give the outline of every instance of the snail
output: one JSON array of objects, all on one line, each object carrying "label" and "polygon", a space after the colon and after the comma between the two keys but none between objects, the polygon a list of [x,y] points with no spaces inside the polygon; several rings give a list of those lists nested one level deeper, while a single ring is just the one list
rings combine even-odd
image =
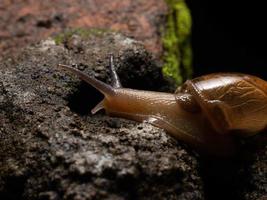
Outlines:
[{"label": "snail", "polygon": [[168,93],[138,90],[123,88],[121,85],[113,63],[113,56],[110,56],[110,63],[111,73],[113,82],[112,86],[87,75],[78,69],[65,65],[59,64],[59,67],[68,71],[76,75],[82,80],[94,87],[104,95],[104,99],[91,110],[93,114],[104,108],[108,115],[125,118],[141,122],[145,121],[157,127],[162,128],[173,137],[186,143],[202,152],[214,155],[233,155],[236,151],[236,145],[235,140],[236,136],[241,136],[246,137],[251,136],[263,130],[267,124],[267,83],[263,80],[257,77],[250,75],[234,73],[216,73],[203,76],[188,80],[173,93]]}]

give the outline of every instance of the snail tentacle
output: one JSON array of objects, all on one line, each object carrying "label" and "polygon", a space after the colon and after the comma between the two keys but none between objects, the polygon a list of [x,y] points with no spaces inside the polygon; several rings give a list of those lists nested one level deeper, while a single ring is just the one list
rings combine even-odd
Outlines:
[{"label": "snail tentacle", "polygon": [[115,94],[115,92],[114,88],[107,84],[93,77],[89,76],[83,72],[73,67],[67,65],[59,64],[58,63],[58,67],[60,67],[75,74],[76,75],[82,80],[86,82],[95,88],[99,91],[104,95],[107,96],[111,96]]},{"label": "snail tentacle", "polygon": [[99,80],[94,78],[94,77],[89,76],[81,71],[78,70],[70,66],[59,64],[58,67],[60,67],[73,73],[79,77],[82,80],[86,82],[95,88],[105,96],[105,98],[96,105],[91,111],[92,114],[94,114],[100,110],[103,109],[105,109],[105,100],[108,98],[112,98],[116,93],[114,88]]},{"label": "snail tentacle", "polygon": [[113,89],[114,88],[122,88],[122,87],[119,76],[118,75],[115,68],[114,61],[114,57],[111,53],[110,57],[110,61],[109,65],[112,82]]}]

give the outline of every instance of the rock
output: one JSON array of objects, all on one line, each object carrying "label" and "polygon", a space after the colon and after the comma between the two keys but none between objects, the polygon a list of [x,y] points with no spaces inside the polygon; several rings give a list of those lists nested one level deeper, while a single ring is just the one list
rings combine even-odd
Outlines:
[{"label": "rock", "polygon": [[203,199],[203,186],[198,170],[199,165],[195,157],[177,141],[160,129],[145,123],[138,123],[122,119],[109,117],[101,113],[92,116],[89,111],[102,97],[97,91],[74,76],[68,74],[57,68],[57,64],[75,64],[80,69],[104,81],[109,83],[108,68],[108,53],[114,53],[116,63],[123,85],[128,87],[154,90],[167,88],[161,74],[161,70],[141,43],[117,33],[92,30],[83,34],[67,34],[62,37],[57,37],[57,42],[53,39],[48,39],[27,48],[16,58],[6,60],[0,64],[0,199],[74,199],[78,200],[93,199]]},{"label": "rock", "polygon": [[192,73],[192,59],[190,43],[191,21],[190,12],[187,7],[184,0],[122,0],[113,0],[112,2],[105,0],[91,0],[85,1],[81,0],[57,1],[48,1],[22,0],[18,3],[13,3],[8,0],[1,0],[0,9],[0,15],[2,20],[0,20],[0,60],[7,57],[18,54],[23,47],[41,40],[70,28],[101,28],[120,32],[143,42],[146,49],[153,53],[157,58],[161,58],[164,62],[163,69],[163,74],[171,81],[177,85],[191,77]]},{"label": "rock", "polygon": [[164,28],[165,20],[168,10],[167,6],[164,0],[115,0],[111,1],[103,0],[91,0],[85,1],[81,0],[57,1],[47,1],[23,0],[16,3],[5,0],[1,0],[0,9],[0,60],[3,55],[8,56],[18,52],[21,48],[33,43],[64,30],[67,28],[104,28],[122,32],[145,43],[146,48],[158,55],[162,55],[161,33]]},{"label": "rock", "polygon": [[266,146],[267,140],[267,132],[265,132],[255,136],[250,142],[246,144],[245,148],[248,153],[247,153],[238,173],[240,178],[241,177],[244,184],[240,184],[238,189],[240,197],[243,199],[248,200],[254,199],[259,200],[263,200],[267,199],[267,144]]},{"label": "rock", "polygon": [[205,197],[208,199],[215,199],[219,200],[230,199],[255,200],[262,200],[266,199],[267,195],[267,152],[267,145],[266,147],[267,136],[266,132],[263,132],[251,137],[246,138],[240,141],[241,146],[239,155],[231,158],[226,158],[200,159],[201,173],[201,177],[203,180],[205,187]]}]

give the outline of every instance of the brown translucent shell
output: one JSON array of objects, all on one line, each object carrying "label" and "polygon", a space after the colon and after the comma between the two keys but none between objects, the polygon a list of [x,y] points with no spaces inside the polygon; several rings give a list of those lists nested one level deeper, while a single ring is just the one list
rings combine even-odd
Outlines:
[{"label": "brown translucent shell", "polygon": [[179,92],[185,92],[192,95],[193,99],[200,107],[216,131],[216,132],[224,134],[233,131],[242,134],[242,136],[250,136],[264,129],[267,124],[267,83],[263,80],[254,76],[242,74],[221,73],[217,74],[212,74],[199,77],[185,82],[183,86],[179,90]]}]

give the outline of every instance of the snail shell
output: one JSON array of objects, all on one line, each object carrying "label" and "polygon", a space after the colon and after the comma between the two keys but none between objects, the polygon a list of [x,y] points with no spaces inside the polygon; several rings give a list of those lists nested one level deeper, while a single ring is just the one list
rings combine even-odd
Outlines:
[{"label": "snail shell", "polygon": [[225,134],[233,131],[242,135],[243,136],[249,136],[257,133],[265,128],[267,123],[267,82],[254,76],[242,74],[220,73],[218,74],[212,74],[199,77],[192,80],[186,81],[180,90],[176,91],[176,93],[183,92],[191,94],[206,115],[216,131],[217,133]]}]

